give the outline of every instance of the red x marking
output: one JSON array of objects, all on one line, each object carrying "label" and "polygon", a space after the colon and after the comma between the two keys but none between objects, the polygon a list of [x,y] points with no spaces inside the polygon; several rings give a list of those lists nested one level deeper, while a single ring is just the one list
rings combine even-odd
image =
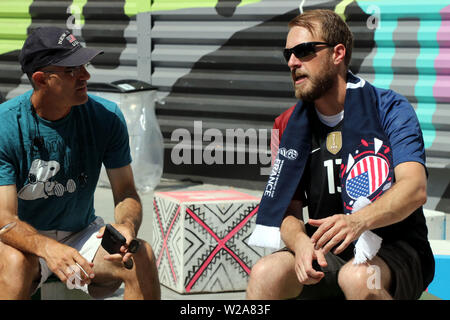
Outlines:
[{"label": "red x marking", "polygon": [[230,249],[226,246],[226,242],[232,238],[257,212],[259,207],[258,205],[253,211],[249,214],[237,225],[222,239],[219,238],[205,222],[200,219],[195,213],[188,208],[186,208],[186,212],[197,222],[216,240],[218,244],[215,248],[203,263],[199,269],[192,278],[186,287],[186,292],[190,292],[191,289],[201,275],[210,263],[216,254],[222,249],[226,250],[239,264],[249,275],[250,271],[250,268]]},{"label": "red x marking", "polygon": [[172,272],[173,278],[176,284],[177,280],[176,276],[172,262],[169,251],[168,250],[167,241],[174,224],[179,214],[181,207],[182,206],[179,206],[171,222],[166,234],[164,234],[163,226],[161,220],[159,211],[155,199],[154,202],[154,206],[163,239],[163,245],[158,257],[157,262],[157,267],[159,267],[164,251],[167,253],[168,260],[170,268]]}]

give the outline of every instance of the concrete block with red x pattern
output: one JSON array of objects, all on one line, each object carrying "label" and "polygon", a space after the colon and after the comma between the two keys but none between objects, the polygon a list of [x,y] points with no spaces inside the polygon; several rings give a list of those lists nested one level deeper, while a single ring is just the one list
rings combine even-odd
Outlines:
[{"label": "concrete block with red x pattern", "polygon": [[259,258],[269,253],[268,249],[249,246],[247,242],[250,235],[254,228],[260,198],[231,189],[225,190],[189,191],[155,192],[153,206],[153,239],[152,244],[157,261],[157,265],[161,284],[180,293],[219,292],[245,290],[251,268]]}]

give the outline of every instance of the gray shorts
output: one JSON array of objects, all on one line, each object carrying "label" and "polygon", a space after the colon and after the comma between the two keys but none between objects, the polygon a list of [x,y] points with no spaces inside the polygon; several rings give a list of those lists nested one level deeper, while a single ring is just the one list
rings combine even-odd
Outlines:
[{"label": "gray shorts", "polygon": [[[396,300],[415,300],[419,298],[424,290],[421,262],[416,250],[407,243],[402,240],[395,242],[382,245],[377,255],[389,266],[392,276],[391,285],[389,289],[390,295]],[[340,269],[350,260],[345,260],[340,257],[329,252],[325,257],[329,266],[322,268],[314,261],[313,267],[322,271],[325,275],[321,281],[314,285],[305,285],[301,293],[297,298],[301,300],[336,300],[345,299],[344,294],[338,284],[338,276]],[[287,251],[292,253],[289,249],[285,248],[278,251]]]},{"label": "gray shorts", "polygon": [[[87,261],[92,262],[101,244],[102,239],[96,237],[101,227],[105,225],[104,221],[101,217],[97,217],[88,227],[81,231],[76,233],[72,232],[58,231],[54,230],[50,231],[39,231],[39,233],[76,249]],[[52,272],[47,265],[46,260],[39,258],[41,274],[41,278],[38,286],[36,290],[41,287],[44,282],[52,275]],[[85,285],[77,289],[80,289],[86,293],[88,293],[88,286]],[[73,287],[69,285],[68,287],[72,289]]]}]

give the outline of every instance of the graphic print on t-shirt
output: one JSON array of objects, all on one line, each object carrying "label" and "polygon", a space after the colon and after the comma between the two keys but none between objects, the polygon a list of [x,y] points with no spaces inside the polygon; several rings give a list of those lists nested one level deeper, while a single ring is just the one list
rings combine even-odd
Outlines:
[{"label": "graphic print on t-shirt", "polygon": [[345,172],[347,175],[345,181],[345,186],[348,203],[346,207],[355,211],[355,205],[360,208],[361,202],[370,203],[380,196],[381,192],[380,187],[384,185],[383,190],[389,189],[393,182],[389,174],[390,167],[389,160],[385,155],[391,151],[381,140],[374,138],[373,143],[369,143],[362,139],[358,150],[356,150],[354,155],[348,154],[348,160]]},{"label": "graphic print on t-shirt", "polygon": [[70,193],[74,192],[76,189],[76,184],[73,179],[69,179],[65,187],[60,183],[56,181],[49,181],[53,177],[60,171],[60,163],[56,161],[46,161],[39,159],[35,159],[32,164],[28,174],[28,179],[29,183],[24,186],[18,193],[18,197],[23,200],[34,200],[43,198],[46,199],[50,196],[55,196],[59,197],[63,196],[66,191]]}]

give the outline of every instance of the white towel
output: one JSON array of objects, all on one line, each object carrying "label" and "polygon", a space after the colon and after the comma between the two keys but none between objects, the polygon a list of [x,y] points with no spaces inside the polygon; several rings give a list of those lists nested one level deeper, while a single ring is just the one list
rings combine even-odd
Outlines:
[{"label": "white towel", "polygon": [[[382,238],[377,235],[369,230],[364,232],[363,232],[356,242],[354,251],[355,255],[354,259],[353,264],[360,264],[372,259],[377,253],[381,246]],[[371,203],[370,200],[364,197],[359,197],[354,203],[352,213],[353,213],[363,208]]]}]

